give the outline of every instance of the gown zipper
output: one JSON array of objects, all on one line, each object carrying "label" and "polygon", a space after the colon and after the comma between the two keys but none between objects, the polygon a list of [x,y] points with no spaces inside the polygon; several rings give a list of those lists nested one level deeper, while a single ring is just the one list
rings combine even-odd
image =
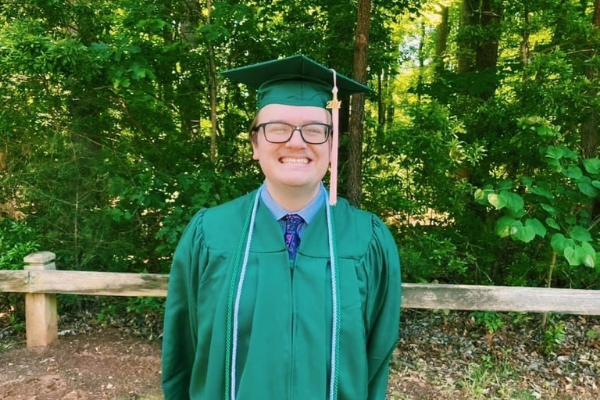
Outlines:
[{"label": "gown zipper", "polygon": [[296,260],[295,259],[289,260],[290,266],[290,292],[291,306],[290,347],[291,353],[290,362],[289,391],[288,398],[291,400],[293,399],[294,366],[295,362],[294,356],[295,352],[294,346],[295,340],[295,325],[296,321],[295,310],[294,283],[294,269]]}]

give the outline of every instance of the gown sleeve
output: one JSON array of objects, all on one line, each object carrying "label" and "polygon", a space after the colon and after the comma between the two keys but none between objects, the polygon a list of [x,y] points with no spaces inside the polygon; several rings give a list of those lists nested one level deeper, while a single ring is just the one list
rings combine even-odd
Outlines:
[{"label": "gown sleeve", "polygon": [[381,220],[375,217],[373,221],[374,239],[371,244],[366,261],[369,275],[367,307],[368,311],[367,320],[368,331],[367,340],[368,373],[369,375],[368,400],[382,400],[386,398],[389,370],[389,361],[397,343],[399,328],[401,300],[401,286],[400,263],[397,246],[389,230]]},{"label": "gown sleeve", "polygon": [[200,210],[185,229],[174,254],[168,283],[162,342],[162,386],[165,400],[185,400],[189,399],[190,382],[197,342],[197,314],[196,310],[197,286],[202,267],[205,263],[207,251],[203,244],[202,218],[205,210]]}]

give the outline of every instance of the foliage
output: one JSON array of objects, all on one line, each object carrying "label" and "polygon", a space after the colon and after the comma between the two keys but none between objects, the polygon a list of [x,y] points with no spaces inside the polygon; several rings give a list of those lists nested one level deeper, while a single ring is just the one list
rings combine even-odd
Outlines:
[{"label": "foliage", "polygon": [[417,237],[405,237],[407,240],[403,244],[401,250],[401,256],[403,267],[403,273],[406,279],[411,282],[463,282],[466,280],[469,265],[473,262],[471,255],[460,248],[446,235],[441,232],[423,230],[418,234],[411,232]]},{"label": "foliage", "polygon": [[39,250],[39,246],[36,235],[33,229],[26,224],[26,222],[13,220],[6,218],[0,219],[0,270],[22,269],[24,257]]},{"label": "foliage", "polygon": [[546,323],[544,327],[542,345],[545,354],[550,354],[554,352],[560,348],[561,344],[564,339],[566,335],[565,323],[558,318],[551,314],[550,314],[547,319]]},{"label": "foliage", "polygon": [[[0,221],[0,268],[20,268],[22,256],[37,249],[55,251],[59,269],[168,273],[171,255],[187,222],[198,209],[219,204],[254,189],[262,179],[248,143],[247,130],[254,116],[256,92],[217,77],[217,159],[210,159],[211,136],[209,82],[213,72],[300,52],[347,75],[352,75],[356,3],[307,0],[289,2],[256,0],[251,2],[215,1],[209,17],[204,3],[188,3],[169,0],[119,1],[109,0],[41,1],[3,3],[0,9],[0,212],[8,217]],[[598,288],[597,224],[600,184],[597,146],[585,147],[583,138],[600,111],[598,29],[592,24],[592,3],[577,0],[493,2],[494,12],[486,12],[463,27],[461,1],[382,0],[372,3],[368,82],[374,90],[367,96],[363,149],[363,206],[387,220],[399,244],[405,281],[523,285]],[[342,193],[346,171],[347,115],[342,118],[340,180]],[[449,9],[447,42],[440,44],[442,7]],[[458,68],[465,51],[477,56],[467,72]],[[496,18],[485,26],[485,16]],[[210,70],[213,56],[217,71]]]},{"label": "foliage", "polygon": [[600,339],[600,332],[596,330],[592,329],[591,329],[586,332],[586,337],[591,340],[593,340]]},{"label": "foliage", "polygon": [[87,296],[59,295],[58,303],[60,308],[58,313],[71,315],[67,322],[83,320],[92,325],[107,326],[122,328],[126,327],[135,335],[149,340],[153,340],[159,337],[164,315],[164,298],[146,297],[138,297],[126,298],[99,296]]},{"label": "foliage", "polygon": [[[456,252],[443,251],[445,265],[451,265],[457,257],[462,263],[460,282],[539,286],[551,282],[556,286],[597,288],[595,208],[597,192],[596,158],[581,152],[582,123],[598,112],[597,81],[594,47],[598,39],[590,20],[592,10],[576,2],[535,1],[505,4],[501,19],[488,38],[481,20],[467,29],[461,29],[460,2],[443,3],[450,8],[449,33],[442,72],[433,64],[437,25],[430,13],[422,19],[426,28],[407,37],[414,45],[411,56],[404,59],[402,81],[406,96],[396,98],[403,112],[395,117],[396,124],[387,126],[385,139],[388,164],[396,170],[403,201],[396,201],[387,180],[372,187],[385,187],[385,194],[372,203],[383,204],[389,199],[409,215],[408,222],[420,215],[435,215],[435,219],[403,227],[397,231],[403,254],[405,277],[415,279],[414,271],[422,272],[417,279],[456,282],[457,276],[453,267],[440,275],[439,262],[430,251],[423,253],[415,249],[430,247],[426,243],[436,243],[440,251],[448,241],[456,248]],[[494,42],[499,46],[494,68],[479,68],[477,62],[469,72],[457,71],[461,46],[470,47],[480,57],[489,57],[494,51]],[[390,171],[378,169],[375,175],[386,176]],[[498,235],[515,239],[511,241],[498,240]]]},{"label": "foliage", "polygon": [[582,265],[600,270],[596,263],[596,253],[591,232],[596,224],[592,209],[593,201],[600,193],[600,159],[594,158],[582,159],[579,154],[562,144],[560,131],[539,117],[522,118],[521,124],[523,130],[535,132],[538,136],[539,159],[534,162],[542,168],[535,170],[535,176],[521,175],[519,184],[509,180],[502,180],[495,185],[487,185],[475,192],[475,198],[478,203],[504,212],[496,221],[495,232],[501,237],[507,237],[527,243],[536,239],[544,241],[544,248],[551,249],[566,259],[570,266]]},{"label": "foliage", "polygon": [[504,320],[501,315],[497,312],[483,311],[475,311],[471,315],[477,325],[481,325],[485,327],[487,333],[492,334],[496,332],[504,326]]}]

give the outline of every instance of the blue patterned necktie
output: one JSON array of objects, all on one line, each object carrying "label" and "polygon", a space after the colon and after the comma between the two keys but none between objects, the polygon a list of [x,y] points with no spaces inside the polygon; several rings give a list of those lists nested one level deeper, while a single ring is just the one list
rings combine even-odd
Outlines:
[{"label": "blue patterned necktie", "polygon": [[294,260],[300,243],[300,239],[299,232],[301,225],[304,221],[302,217],[296,214],[289,214],[283,217],[285,223],[285,232],[284,237],[285,243],[289,253],[290,260]]}]

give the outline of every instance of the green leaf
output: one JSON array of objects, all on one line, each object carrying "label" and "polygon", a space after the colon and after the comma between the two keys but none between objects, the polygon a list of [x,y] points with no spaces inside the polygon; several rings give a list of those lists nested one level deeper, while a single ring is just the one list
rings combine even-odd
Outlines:
[{"label": "green leaf", "polygon": [[564,150],[565,149],[556,147],[550,146],[546,147],[541,149],[541,150],[546,156],[547,157],[552,159],[559,160],[564,156]]},{"label": "green leaf", "polygon": [[581,244],[582,262],[585,266],[591,267],[589,268],[594,268],[596,261],[596,252],[592,245],[587,242],[585,242]]},{"label": "green leaf", "polygon": [[499,196],[505,204],[508,209],[516,214],[524,208],[524,202],[521,196],[514,193],[510,192],[504,190],[499,193]]},{"label": "green leaf", "polygon": [[507,203],[506,202],[506,198],[500,194],[492,193],[490,193],[487,198],[490,204],[494,206],[497,210],[499,210],[505,207]]},{"label": "green leaf", "polygon": [[512,181],[508,180],[502,180],[504,181],[500,181],[497,185],[497,189],[498,191],[509,190],[514,188],[514,184]]},{"label": "green leaf", "polygon": [[547,218],[545,221],[548,226],[555,229],[560,230],[560,227],[556,221],[552,218]]},{"label": "green leaf", "polygon": [[517,223],[513,225],[516,229],[516,232],[511,236],[515,239],[528,243],[534,239],[536,234],[535,229],[530,226],[523,226],[521,222],[517,220]]},{"label": "green leaf", "polygon": [[508,210],[510,211],[506,214],[516,219],[520,219],[526,215],[527,214],[524,208],[522,208],[515,211]]},{"label": "green leaf", "polygon": [[582,242],[587,242],[592,241],[592,238],[588,230],[580,226],[575,226],[569,233],[570,237],[574,239],[575,240]]},{"label": "green leaf", "polygon": [[141,48],[138,46],[132,45],[128,45],[130,46],[125,47],[126,52],[127,52],[131,54],[136,54],[141,52]]},{"label": "green leaf", "polygon": [[555,137],[559,136],[559,133],[550,127],[545,125],[537,126],[536,130],[539,136],[544,137]]},{"label": "green leaf", "polygon": [[530,189],[531,193],[541,196],[546,197],[544,198],[552,199],[554,198],[554,194],[548,190],[540,187],[535,186],[537,187],[531,187]]},{"label": "green leaf", "polygon": [[[523,117],[519,119],[519,123],[525,125],[535,125],[542,124],[546,122],[542,117],[534,115],[535,116],[531,116]],[[535,129],[535,126],[531,126],[530,129]]]},{"label": "green leaf", "polygon": [[[569,262],[570,265],[575,266],[582,264],[593,267],[595,263],[595,253],[593,256],[589,254],[587,250],[583,246],[575,245],[572,247],[567,247],[565,250],[565,256]],[[572,249],[573,251],[568,250]]]},{"label": "green leaf", "polygon": [[481,189],[477,189],[474,194],[474,198],[477,203],[480,204],[488,206],[490,203],[488,200],[489,195],[494,193],[493,189],[483,187],[485,188]]},{"label": "green leaf", "polygon": [[521,178],[521,182],[526,186],[529,187],[533,186],[533,178],[525,176]]},{"label": "green leaf", "polygon": [[598,189],[593,186],[591,181],[589,178],[585,177],[578,182],[578,187],[581,192],[587,196],[592,198],[597,197],[600,192]]},{"label": "green leaf", "polygon": [[543,238],[546,235],[547,231],[543,224],[538,220],[538,219],[535,218],[531,219],[527,219],[525,222],[525,227],[527,228],[531,228],[534,232],[537,235]]},{"label": "green leaf", "polygon": [[576,152],[565,146],[560,146],[561,151],[562,149],[563,154],[563,158],[569,158],[567,159],[577,160],[579,157],[579,153]]},{"label": "green leaf", "polygon": [[579,167],[575,166],[569,166],[567,169],[562,171],[563,175],[564,175],[569,178],[578,180],[582,178],[583,176],[582,170]]},{"label": "green leaf", "polygon": [[594,339],[600,338],[600,332],[596,332],[595,330],[591,329],[586,332],[586,337],[589,339],[596,340]]},{"label": "green leaf", "polygon": [[501,237],[507,237],[516,233],[519,229],[515,226],[517,222],[522,225],[519,221],[512,217],[508,216],[503,216],[497,221],[496,226],[496,233]]},{"label": "green leaf", "polygon": [[596,180],[594,180],[590,183],[596,188],[600,188],[600,181]]},{"label": "green leaf", "polygon": [[552,206],[547,204],[542,203],[541,206],[542,208],[550,214],[552,215],[556,215],[557,214],[557,210]]},{"label": "green leaf", "polygon": [[548,159],[550,160],[546,160],[548,165],[552,167],[553,167],[553,171],[558,173],[562,172],[563,168],[561,164],[560,160],[552,159]]},{"label": "green leaf", "polygon": [[479,202],[484,200],[487,199],[487,198],[486,194],[484,190],[478,188],[478,189],[475,190],[474,197],[475,201],[477,201]]},{"label": "green leaf", "polygon": [[566,247],[563,254],[571,266],[576,266],[581,264],[578,253],[574,247]]},{"label": "green leaf", "polygon": [[596,158],[587,158],[589,159],[584,159],[583,162],[584,167],[589,173],[594,174],[599,174],[600,172],[600,159]]},{"label": "green leaf", "polygon": [[560,254],[564,254],[565,249],[567,245],[567,240],[564,235],[560,233],[557,233],[552,236],[551,241],[551,245],[554,250],[558,253]]}]

